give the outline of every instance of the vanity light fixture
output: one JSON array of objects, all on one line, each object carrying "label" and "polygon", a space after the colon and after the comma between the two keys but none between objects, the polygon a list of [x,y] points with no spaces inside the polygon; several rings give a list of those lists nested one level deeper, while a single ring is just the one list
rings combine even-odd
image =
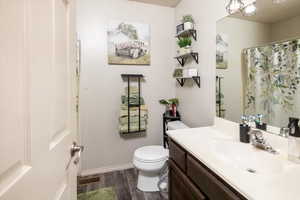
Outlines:
[{"label": "vanity light fixture", "polygon": [[255,2],[253,3],[252,3],[246,6],[243,10],[243,15],[248,16],[252,16],[256,14],[257,7],[256,6],[256,2]]},{"label": "vanity light fixture", "polygon": [[272,0],[274,4],[280,4],[286,2],[286,0]]},{"label": "vanity light fixture", "polygon": [[253,3],[249,3],[249,0],[247,4],[246,5],[245,0],[230,0],[227,6],[226,5],[226,9],[229,14],[233,14],[237,12],[239,12],[246,16],[251,16],[255,14],[256,12],[256,0],[252,1],[254,0],[250,1]]},{"label": "vanity light fixture", "polygon": [[242,0],[230,0],[227,6],[226,5],[226,9],[229,14],[233,14],[237,12],[242,10],[244,7],[244,2],[243,4]]}]

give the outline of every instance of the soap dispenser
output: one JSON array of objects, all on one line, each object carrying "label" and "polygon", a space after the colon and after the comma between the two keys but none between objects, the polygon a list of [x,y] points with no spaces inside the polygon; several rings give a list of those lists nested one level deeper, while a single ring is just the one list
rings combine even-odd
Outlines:
[{"label": "soap dispenser", "polygon": [[289,160],[300,164],[300,136],[299,119],[297,118],[291,118],[293,117],[289,118],[289,123],[288,127],[290,130],[288,140],[288,158]]}]

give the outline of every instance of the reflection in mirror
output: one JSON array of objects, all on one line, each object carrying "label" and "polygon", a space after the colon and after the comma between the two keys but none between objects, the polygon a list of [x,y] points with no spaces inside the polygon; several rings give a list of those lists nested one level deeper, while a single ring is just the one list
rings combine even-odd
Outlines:
[{"label": "reflection in mirror", "polygon": [[263,121],[272,126],[279,127],[287,127],[289,117],[300,118],[300,27],[300,0],[292,0],[286,1],[281,4],[275,4],[270,1],[262,1],[257,1],[257,10],[255,16],[244,16],[239,13],[234,14],[222,19],[217,22],[217,54],[216,52],[217,71],[216,108],[217,116],[239,123],[242,115],[264,114]]}]

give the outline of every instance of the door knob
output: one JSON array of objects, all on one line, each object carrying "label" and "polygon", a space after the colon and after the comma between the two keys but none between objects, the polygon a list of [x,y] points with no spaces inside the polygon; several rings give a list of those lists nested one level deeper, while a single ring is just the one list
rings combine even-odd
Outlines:
[{"label": "door knob", "polygon": [[84,150],[84,146],[80,145],[79,145],[75,142],[73,142],[73,143],[70,150],[70,158],[68,163],[66,167],[66,171],[68,169],[73,159],[73,158],[76,154],[77,152],[78,154],[78,155],[76,159],[75,159],[73,163],[76,165],[78,164],[81,156],[81,152],[85,151]]},{"label": "door knob", "polygon": [[77,145],[76,141],[75,143],[74,141],[71,147],[70,154],[71,154],[71,158],[74,157],[77,152],[80,153],[84,151],[84,146],[80,145]]}]

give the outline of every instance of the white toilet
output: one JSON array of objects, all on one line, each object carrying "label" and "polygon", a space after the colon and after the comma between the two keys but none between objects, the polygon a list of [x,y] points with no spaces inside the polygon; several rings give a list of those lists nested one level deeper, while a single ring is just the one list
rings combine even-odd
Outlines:
[{"label": "white toilet", "polygon": [[146,192],[150,192],[159,191],[158,186],[159,177],[159,173],[163,166],[167,160],[169,155],[169,151],[162,146],[146,146],[136,150],[134,154],[133,165],[139,170],[137,188],[142,191]]},{"label": "white toilet", "polygon": [[[139,173],[138,175],[138,179],[137,188],[142,191],[145,192],[154,192],[159,191],[158,185],[160,172],[165,163],[168,159],[169,153],[168,149],[166,149],[162,146],[146,146],[140,148],[135,151],[133,161],[134,166],[138,169]],[[168,124],[168,129],[171,130],[189,128],[180,121],[175,121],[177,122],[170,122],[170,124]]]}]

